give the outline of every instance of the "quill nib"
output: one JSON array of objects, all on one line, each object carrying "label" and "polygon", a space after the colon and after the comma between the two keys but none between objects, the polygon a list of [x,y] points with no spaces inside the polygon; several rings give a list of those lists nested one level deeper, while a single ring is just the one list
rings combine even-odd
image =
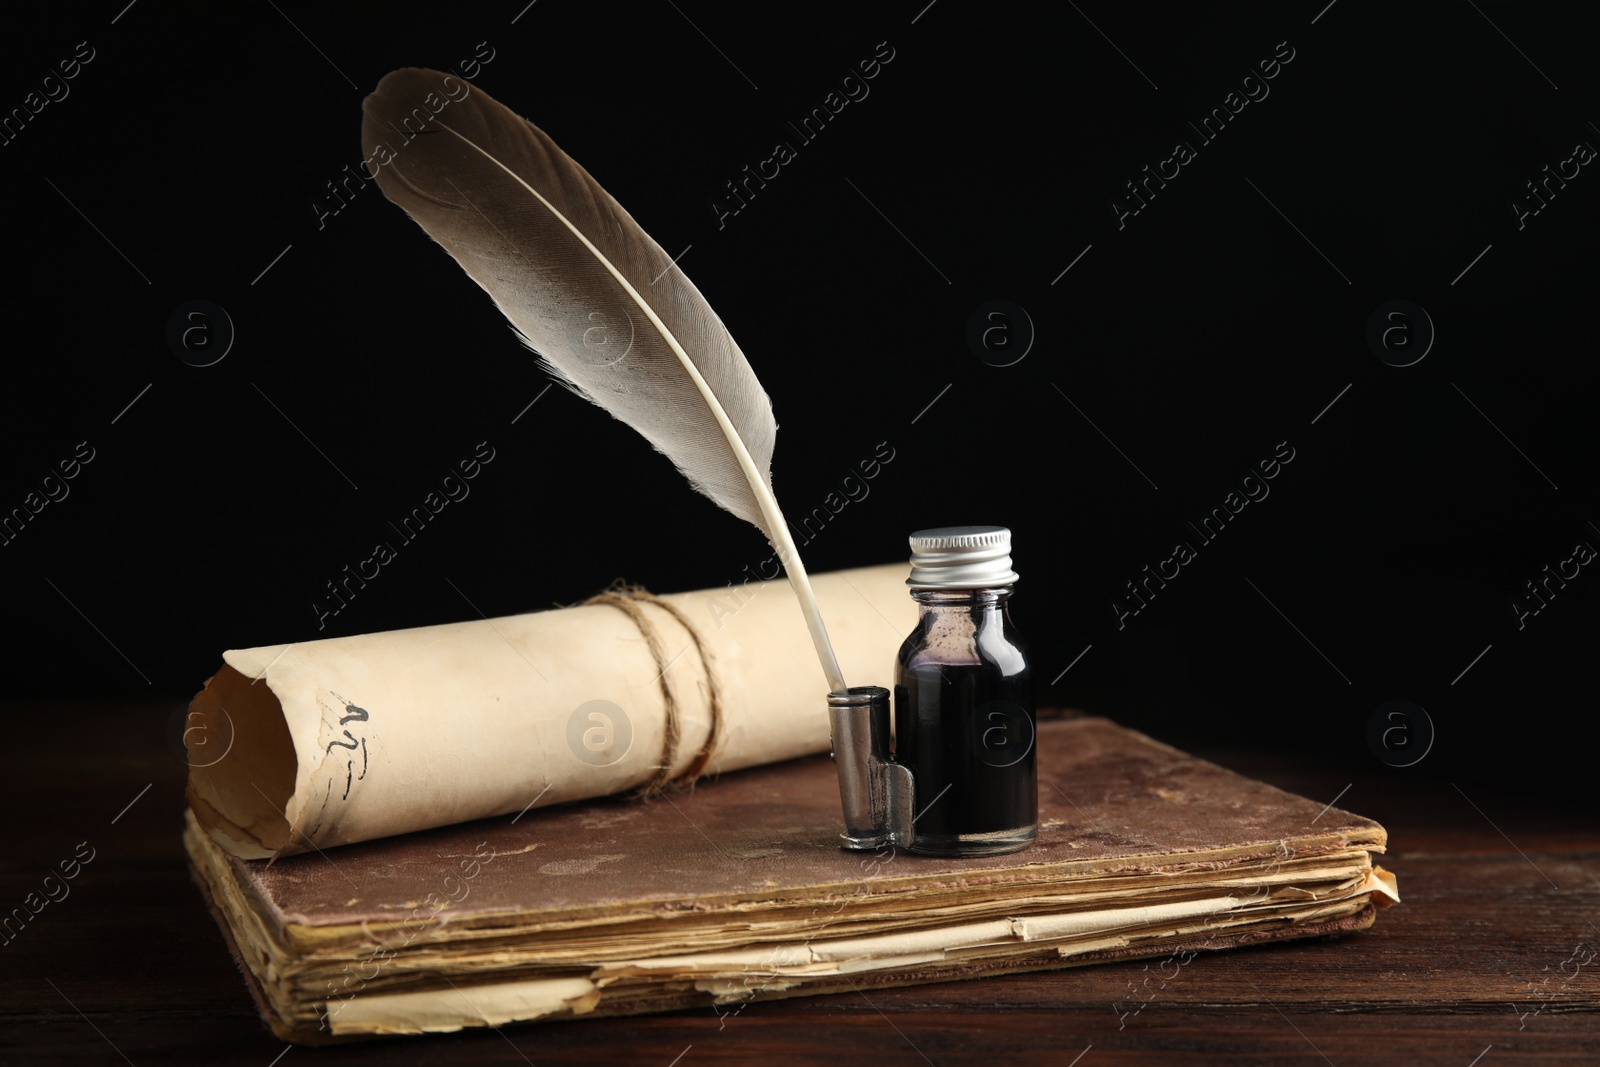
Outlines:
[{"label": "quill nib", "polygon": [[770,400],[733,337],[696,287],[615,199],[543,131],[455,75],[409,67],[389,73],[363,104],[363,153],[381,189],[433,237],[493,299],[546,370],[584,397],[636,430],[672,461],[696,490],[763,531],[779,555],[798,599],[828,685],[836,692],[847,688],[792,536],[771,490],[770,467],[777,428]]}]

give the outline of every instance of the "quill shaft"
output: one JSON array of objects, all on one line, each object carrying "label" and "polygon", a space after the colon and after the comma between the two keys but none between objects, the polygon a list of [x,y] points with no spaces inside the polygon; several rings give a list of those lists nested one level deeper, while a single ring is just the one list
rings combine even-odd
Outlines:
[{"label": "quill shaft", "polygon": [[[662,329],[686,370],[706,397],[715,418],[734,451],[760,509],[770,541],[776,550],[800,605],[813,643],[831,690],[836,692],[845,690],[847,686],[829,638],[808,576],[775,497],[722,407],[693,363],[670,332]],[[653,321],[659,322],[631,285],[627,286]]]},{"label": "quill shaft", "polygon": [[[832,691],[844,691],[847,687],[829,638],[806,571],[775,497],[721,403],[677,338],[628,279],[603,257],[583,233],[545,198],[502,163],[487,157],[548,207],[584,245],[599,257],[637,307],[661,333],[684,369],[704,398],[723,435],[732,449],[759,508],[769,540],[777,552],[801,607],[810,636]],[[473,149],[479,152],[484,150],[468,140]],[[447,131],[457,133],[446,124],[440,123]]]}]

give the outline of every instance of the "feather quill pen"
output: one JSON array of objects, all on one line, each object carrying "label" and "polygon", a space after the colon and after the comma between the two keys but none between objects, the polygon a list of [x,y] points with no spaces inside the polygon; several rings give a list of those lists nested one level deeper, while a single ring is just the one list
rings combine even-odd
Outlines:
[{"label": "feather quill pen", "polygon": [[547,370],[582,396],[631,426],[674,463],[696,490],[763,531],[784,565],[832,691],[846,688],[805,570],[771,488],[770,467],[777,429],[770,400],[723,322],[671,258],[595,180],[538,128],[456,76],[410,67],[387,74],[363,104],[362,150],[381,189],[451,255],[492,298]]}]

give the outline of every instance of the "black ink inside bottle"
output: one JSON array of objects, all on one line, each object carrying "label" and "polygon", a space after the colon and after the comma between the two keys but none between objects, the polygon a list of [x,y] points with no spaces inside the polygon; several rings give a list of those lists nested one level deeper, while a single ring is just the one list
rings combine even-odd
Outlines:
[{"label": "black ink inside bottle", "polygon": [[895,760],[910,767],[917,783],[912,851],[948,855],[981,855],[1017,851],[1033,842],[1037,829],[1037,789],[1034,743],[1036,726],[1028,662],[1005,607],[1011,589],[913,589],[923,610],[917,628],[904,643],[897,658],[894,692]]}]

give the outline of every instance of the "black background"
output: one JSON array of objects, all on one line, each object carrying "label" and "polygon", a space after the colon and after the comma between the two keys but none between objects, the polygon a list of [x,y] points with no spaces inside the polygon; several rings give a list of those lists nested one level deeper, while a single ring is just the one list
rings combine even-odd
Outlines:
[{"label": "black background", "polygon": [[[758,533],[701,498],[629,429],[547,381],[480,289],[373,185],[320,225],[310,202],[359,157],[360,100],[390,68],[457,68],[486,42],[493,55],[474,83],[542,126],[642,223],[705,293],[747,353],[778,411],[775,488],[791,514],[816,506],[883,441],[896,458],[802,553],[813,572],[898,559],[912,529],[968,522],[1010,525],[1021,579],[1012,613],[1032,647],[1041,703],[1081,706],[1180,744],[1225,740],[1369,766],[1368,717],[1392,698],[1422,705],[1438,732],[1426,760],[1400,773],[1499,783],[1583,800],[1594,764],[1576,734],[1593,711],[1595,587],[1588,567],[1520,629],[1510,601],[1596,529],[1592,254],[1600,180],[1589,165],[1519,230],[1512,199],[1581,141],[1600,146],[1591,14],[1583,4],[1181,4],[981,5],[952,1],[772,8],[704,3],[319,6],[282,2],[217,7],[118,1],[11,15],[0,49],[0,110],[16,106],[84,40],[95,57],[0,153],[8,225],[0,510],[10,512],[82,440],[96,458],[0,552],[6,691],[20,698],[169,695],[176,710],[232,648],[521,612],[582,599],[621,575],[661,592],[723,585],[769,553]],[[312,601],[482,440],[496,458],[440,517],[320,630]],[[1122,630],[1109,602],[1283,441],[1296,458]],[[225,360],[203,369],[180,362],[164,337],[172,310],[195,298],[225,307],[238,333]],[[1368,315],[1394,298],[1425,307],[1438,337],[1420,364],[1388,366],[1366,344]],[[1024,360],[994,368],[967,346],[968,316],[992,298],[1024,306],[1038,334]],[[882,41],[895,56],[811,144],[788,130]],[[1189,130],[1283,41],[1295,56],[1210,145]],[[799,156],[721,228],[710,201],[782,138]],[[1120,228],[1111,201],[1182,138],[1199,156]]]}]

